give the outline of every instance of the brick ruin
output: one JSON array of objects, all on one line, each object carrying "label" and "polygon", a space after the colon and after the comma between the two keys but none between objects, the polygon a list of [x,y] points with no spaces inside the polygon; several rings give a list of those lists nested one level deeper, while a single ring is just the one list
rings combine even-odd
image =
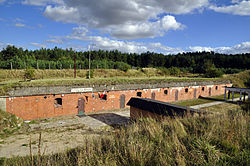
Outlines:
[{"label": "brick ruin", "polygon": [[205,82],[176,82],[153,84],[139,84],[117,85],[90,85],[70,87],[69,86],[53,87],[27,87],[17,88],[8,92],[10,96],[0,96],[0,109],[15,115],[25,120],[29,120],[41,118],[48,118],[66,115],[76,115],[100,111],[113,110],[129,107],[125,104],[133,97],[148,98],[166,102],[170,102],[194,99],[200,96],[206,97],[220,95],[224,94],[225,90],[225,87],[230,87],[233,85],[228,81],[222,81],[218,82],[212,81],[207,81]]}]

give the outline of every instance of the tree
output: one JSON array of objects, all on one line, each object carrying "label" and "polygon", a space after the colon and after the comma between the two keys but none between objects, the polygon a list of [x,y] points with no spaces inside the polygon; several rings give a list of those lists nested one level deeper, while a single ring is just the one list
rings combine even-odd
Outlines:
[{"label": "tree", "polygon": [[205,77],[212,78],[217,77],[221,77],[223,74],[223,72],[215,67],[215,65],[210,61],[206,61],[204,64],[203,69],[204,67],[205,73]]}]

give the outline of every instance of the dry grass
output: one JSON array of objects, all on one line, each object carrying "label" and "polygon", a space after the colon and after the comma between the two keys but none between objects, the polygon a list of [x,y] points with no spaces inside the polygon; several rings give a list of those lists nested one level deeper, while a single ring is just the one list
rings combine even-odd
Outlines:
[{"label": "dry grass", "polygon": [[245,88],[250,88],[250,70],[248,70],[235,74],[225,76],[225,79],[231,80],[233,84],[234,87]]},{"label": "dry grass", "polygon": [[168,118],[161,122],[150,119],[142,119],[126,127],[121,127],[108,135],[104,135],[100,138],[91,140],[86,140],[85,146],[70,150],[64,153],[46,156],[36,156],[18,157],[10,159],[1,159],[2,165],[246,165],[250,162],[249,157],[250,152],[249,148],[248,131],[248,126],[249,114],[237,108],[237,112],[233,109],[225,114],[217,114],[207,117],[202,116],[194,118],[178,118],[174,119]]},{"label": "dry grass", "polygon": [[[87,70],[77,70],[77,78],[73,79],[73,70],[67,69],[69,70],[35,70],[35,80],[28,81],[24,82],[23,80],[24,70],[0,70],[0,95],[7,95],[7,91],[16,87],[37,86],[62,86],[83,85],[87,85],[114,84],[112,85],[119,84],[142,84],[146,83],[150,84],[166,82],[184,82],[199,81],[218,80],[222,79],[214,79],[204,78],[194,77],[196,78],[190,77],[167,77],[161,76],[157,73],[157,69],[148,69],[147,68],[148,72],[144,72],[137,70],[130,69],[127,73],[119,70],[109,69],[96,69],[94,72],[94,78],[90,79],[91,80],[86,79]],[[150,74],[144,74],[146,73],[152,73]]]}]

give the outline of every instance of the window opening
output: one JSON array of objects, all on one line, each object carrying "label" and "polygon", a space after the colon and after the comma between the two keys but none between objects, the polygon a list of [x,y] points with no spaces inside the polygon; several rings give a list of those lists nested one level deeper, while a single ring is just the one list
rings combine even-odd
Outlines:
[{"label": "window opening", "polygon": [[218,90],[218,86],[216,86],[215,89]]},{"label": "window opening", "polygon": [[142,92],[137,92],[137,96],[140,97],[142,96]]},{"label": "window opening", "polygon": [[188,88],[186,88],[185,91],[185,93],[188,93]]},{"label": "window opening", "polygon": [[99,98],[102,100],[107,100],[107,95],[106,94],[102,94],[98,96],[100,97]]},{"label": "window opening", "polygon": [[167,95],[168,95],[168,90],[164,90],[164,94]]},{"label": "window opening", "polygon": [[62,98],[57,98],[54,100],[54,104],[58,106],[62,106]]},{"label": "window opening", "polygon": [[202,87],[202,91],[206,90],[204,89],[206,88]]}]

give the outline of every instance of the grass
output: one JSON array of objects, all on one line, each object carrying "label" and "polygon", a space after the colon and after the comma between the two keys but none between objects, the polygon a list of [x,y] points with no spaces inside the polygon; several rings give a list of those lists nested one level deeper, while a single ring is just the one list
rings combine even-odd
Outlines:
[{"label": "grass", "polygon": [[4,138],[10,135],[19,130],[21,125],[22,125],[23,122],[22,119],[19,118],[14,115],[8,113],[1,110],[0,111],[0,138]]},{"label": "grass", "polygon": [[23,80],[24,70],[0,70],[0,96],[7,95],[7,91],[14,88],[19,87],[24,87],[47,86],[63,86],[92,85],[109,84],[113,85],[120,84],[145,84],[143,83],[151,84],[167,82],[181,82],[204,81],[218,81],[222,78],[202,78],[191,75],[184,77],[170,77],[161,76],[157,71],[157,69],[144,69],[143,72],[139,70],[134,70],[132,69],[127,72],[119,71],[121,70],[107,69],[95,69],[94,72],[95,77],[89,80],[85,78],[87,70],[78,70],[77,73],[78,77],[74,79],[73,76],[73,70],[35,70],[35,80],[28,81],[24,82]]},{"label": "grass", "polygon": [[[224,95],[219,95],[221,96],[217,96],[209,97],[209,99],[204,98],[200,98],[191,100],[180,101],[178,102],[174,102],[174,104],[185,106],[191,106],[203,104],[214,102],[217,100],[224,100]],[[240,94],[235,93],[234,96],[234,98],[236,98],[240,97]]]},{"label": "grass", "polygon": [[250,70],[248,70],[235,74],[225,76],[225,79],[230,80],[233,84],[234,87],[245,88],[250,88]]},{"label": "grass", "polygon": [[214,115],[189,118],[174,118],[176,119],[167,118],[161,122],[150,119],[140,119],[128,126],[117,129],[110,133],[99,138],[91,139],[86,138],[84,146],[69,150],[63,153],[51,155],[41,155],[35,156],[17,157],[9,159],[3,158],[0,161],[1,165],[70,165],[158,165],[243,165],[247,165],[250,161],[250,155],[248,135],[249,123],[248,125],[249,116],[249,112],[242,111],[240,106],[229,111],[222,108],[223,113],[219,115],[214,113]]}]

